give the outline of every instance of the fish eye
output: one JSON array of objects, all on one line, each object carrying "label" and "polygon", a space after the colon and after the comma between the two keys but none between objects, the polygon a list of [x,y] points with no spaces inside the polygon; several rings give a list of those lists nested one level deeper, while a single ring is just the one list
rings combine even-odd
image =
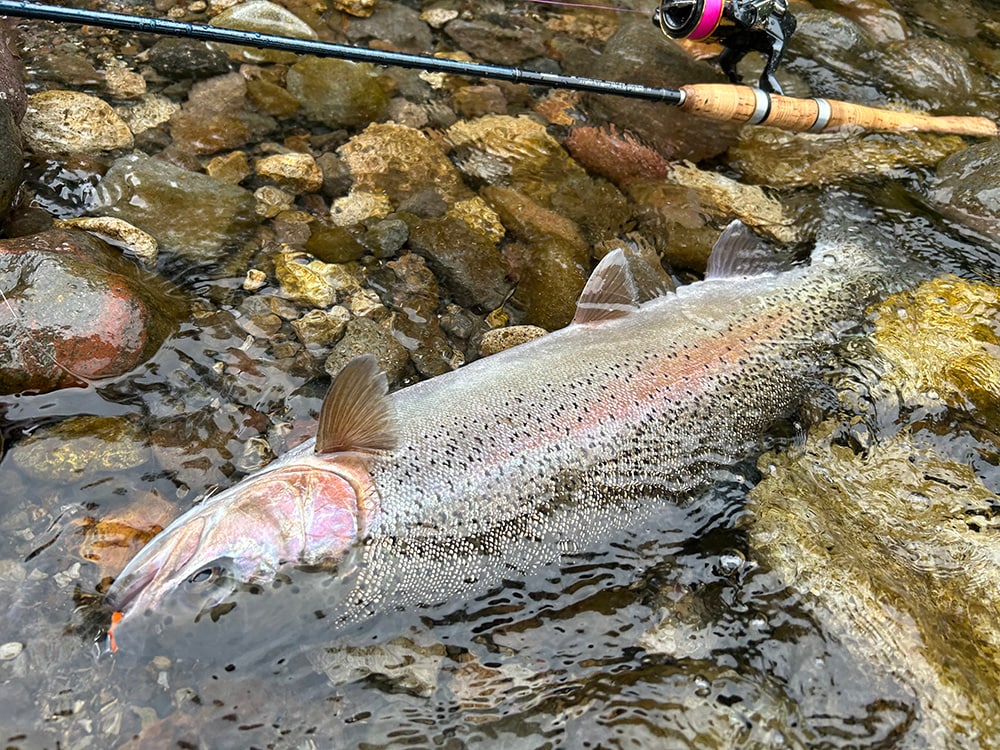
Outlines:
[{"label": "fish eye", "polygon": [[222,567],[217,564],[204,567],[188,577],[187,582],[195,584],[208,583],[218,578],[222,572]]}]

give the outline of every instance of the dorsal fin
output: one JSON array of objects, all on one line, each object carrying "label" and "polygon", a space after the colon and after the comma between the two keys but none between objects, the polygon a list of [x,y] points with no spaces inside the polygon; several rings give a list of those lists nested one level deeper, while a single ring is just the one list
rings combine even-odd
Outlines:
[{"label": "dorsal fin", "polygon": [[722,233],[714,245],[708,260],[705,278],[747,277],[772,272],[787,270],[790,265],[785,258],[778,257],[769,245],[760,239],[741,221],[733,220]]},{"label": "dorsal fin", "polygon": [[588,280],[577,302],[576,311],[572,323],[584,323],[621,317],[637,309],[639,305],[639,291],[622,248],[617,248],[606,255],[597,265]]},{"label": "dorsal fin", "polygon": [[395,410],[388,389],[386,376],[379,368],[374,355],[368,354],[352,359],[334,379],[325,397],[321,410],[315,448],[316,453],[323,454],[345,451],[369,451],[392,450],[398,443],[395,422]]}]

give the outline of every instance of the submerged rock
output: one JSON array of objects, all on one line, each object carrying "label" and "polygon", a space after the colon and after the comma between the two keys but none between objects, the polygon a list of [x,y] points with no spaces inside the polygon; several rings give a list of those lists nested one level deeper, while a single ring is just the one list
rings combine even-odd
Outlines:
[{"label": "submerged rock", "polygon": [[131,419],[119,417],[80,416],[67,419],[51,427],[43,428],[15,444],[10,453],[12,459],[19,469],[35,480],[67,483],[96,481],[102,474],[126,471],[140,466],[150,459],[151,453],[145,437]]},{"label": "submerged rock", "polygon": [[[215,26],[303,39],[318,39],[317,34],[311,27],[286,8],[266,0],[251,0],[231,6],[211,19],[211,24]],[[295,53],[275,50],[269,50],[233,45],[224,45],[233,57],[250,62],[293,63],[299,58]]]},{"label": "submerged rock", "polygon": [[20,131],[18,126],[24,116],[26,107],[26,96],[18,62],[13,48],[8,46],[7,29],[0,27],[0,218],[6,214],[21,182],[24,158]]},{"label": "submerged rock", "polygon": [[245,239],[257,224],[256,203],[250,191],[203,174],[188,171],[162,161],[139,155],[130,155],[115,161],[98,186],[94,213],[121,218],[155,237],[162,250],[197,261],[213,261]]},{"label": "submerged rock", "polygon": [[947,275],[922,284],[914,290],[893,295],[875,309],[876,318],[873,339],[881,355],[890,361],[893,368],[885,377],[907,402],[916,403],[941,401],[955,409],[971,408],[972,417],[988,427],[1000,424],[1000,288]]},{"label": "submerged rock", "polygon": [[953,154],[938,164],[936,180],[927,197],[943,214],[972,228],[997,242],[1000,235],[1000,193],[997,189],[997,176],[1000,172],[1000,140],[992,139]]},{"label": "submerged rock", "polygon": [[354,318],[347,325],[344,333],[325,362],[324,368],[331,377],[335,377],[351,359],[369,353],[375,356],[380,368],[384,371],[390,384],[397,384],[401,382],[405,374],[409,359],[408,351],[401,345],[387,328],[369,318]]},{"label": "submerged rock", "polygon": [[779,188],[825,186],[856,178],[873,179],[890,175],[898,169],[935,165],[947,156],[966,147],[965,141],[960,136],[924,134],[871,134],[863,136],[850,132],[823,134],[796,134],[766,127],[753,127],[743,130],[739,143],[730,150],[731,164],[747,182]]},{"label": "submerged rock", "polygon": [[356,128],[384,118],[389,104],[392,86],[390,80],[378,73],[372,65],[325,58],[304,57],[290,68],[287,75],[287,90],[301,102],[304,113],[311,119],[333,128]]},{"label": "submerged rock", "polygon": [[914,746],[994,747],[1000,739],[1000,632],[995,627],[1000,615],[1000,526],[995,515],[1000,499],[988,490],[967,464],[942,457],[918,434],[905,430],[858,455],[834,439],[839,426],[830,421],[812,430],[805,446],[785,454],[768,453],[758,463],[765,478],[751,493],[750,543],[762,560],[805,597],[816,619],[868,667],[871,680],[893,684],[909,696],[910,705],[902,708],[913,717],[907,732]]},{"label": "submerged rock", "polygon": [[169,300],[161,284],[90,234],[71,230],[52,230],[44,233],[0,242],[0,284],[12,314],[0,317],[0,392],[47,391],[126,373],[153,353],[174,326],[175,303]]}]

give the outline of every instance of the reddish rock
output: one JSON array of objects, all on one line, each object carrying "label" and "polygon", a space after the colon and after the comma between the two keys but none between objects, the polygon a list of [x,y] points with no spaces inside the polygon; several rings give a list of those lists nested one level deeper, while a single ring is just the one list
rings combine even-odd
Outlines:
[{"label": "reddish rock", "polygon": [[169,311],[176,309],[161,284],[89,233],[66,230],[52,230],[35,235],[0,241],[0,289],[5,297],[0,303],[0,393],[44,392],[126,373],[154,353],[175,322]]}]

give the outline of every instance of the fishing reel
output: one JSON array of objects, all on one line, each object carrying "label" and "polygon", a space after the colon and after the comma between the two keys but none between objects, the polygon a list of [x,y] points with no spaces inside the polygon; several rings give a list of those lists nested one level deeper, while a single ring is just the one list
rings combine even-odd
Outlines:
[{"label": "fishing reel", "polygon": [[673,39],[689,39],[694,41],[717,40],[725,47],[719,58],[720,67],[734,84],[742,81],[736,70],[737,64],[750,50],[765,54],[766,63],[759,82],[760,88],[771,93],[783,93],[774,75],[787,42],[796,28],[796,20],[789,11],[787,0],[662,0],[653,14],[653,21],[665,35]]}]

